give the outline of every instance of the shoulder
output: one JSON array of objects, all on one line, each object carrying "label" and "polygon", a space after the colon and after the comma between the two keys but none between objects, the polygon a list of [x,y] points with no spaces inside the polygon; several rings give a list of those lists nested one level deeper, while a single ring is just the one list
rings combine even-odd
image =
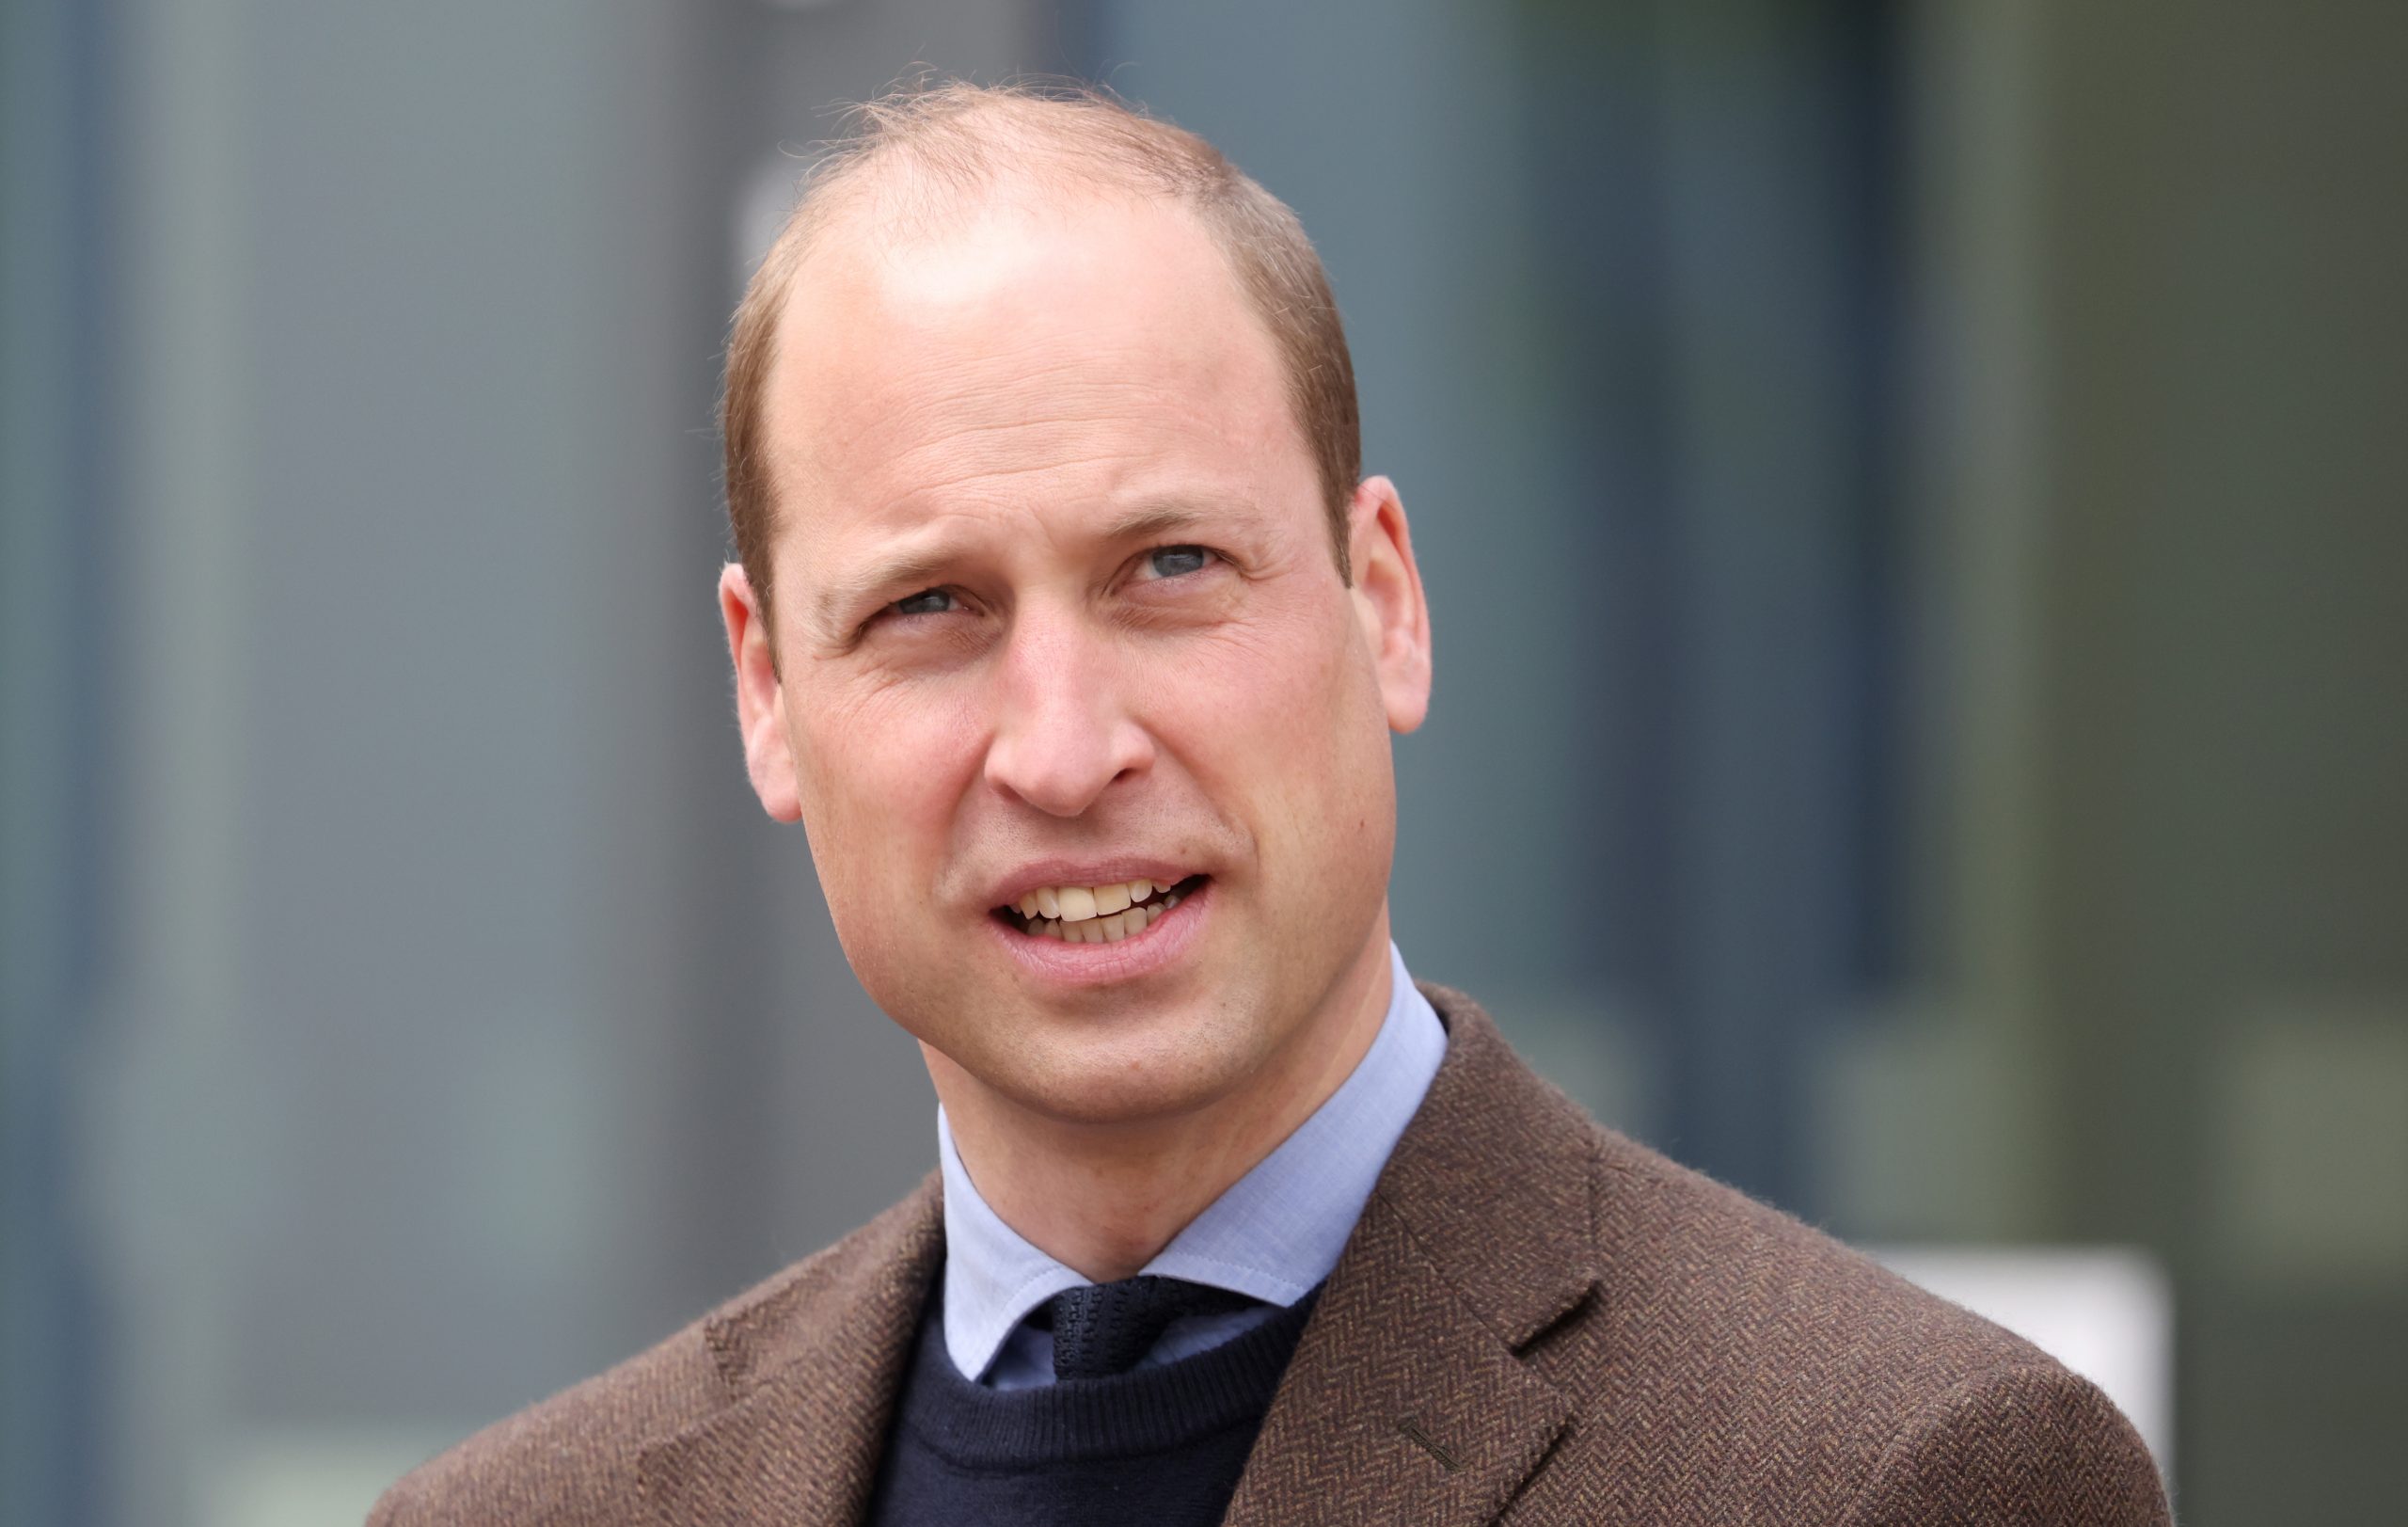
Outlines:
[{"label": "shoulder", "polygon": [[1668,1362],[1681,1360],[1733,1384],[1782,1384],[1799,1388],[1841,1379],[1885,1393],[1893,1386],[1902,1393],[1945,1388],[1973,1370],[2003,1363],[2050,1360],[2021,1339],[1916,1287],[1829,1234],[1600,1126],[1591,1125],[1597,1250],[1625,1308],[1622,1335]]},{"label": "shoulder", "polygon": [[1844,1440],[1866,1479],[1907,1479],[1938,1456],[1962,1471],[1988,1455],[2020,1453],[2036,1461],[2087,1451],[2117,1471],[2133,1463],[2152,1487],[2156,1473],[2131,1427],[2098,1389],[2023,1339],[1909,1282],[1827,1234],[1602,1129],[1598,1131],[1601,1250],[1618,1271],[1624,1311],[1600,1311],[1618,1350],[1648,1355],[1702,1413],[1738,1431],[1754,1416],[1785,1416],[1772,1431]]},{"label": "shoulder", "polygon": [[621,1520],[638,1505],[638,1467],[644,1447],[673,1436],[722,1409],[753,1371],[775,1363],[780,1344],[826,1317],[866,1280],[882,1274],[924,1239],[936,1201],[933,1181],[837,1243],[777,1273],[632,1358],[481,1430],[407,1474],[386,1491],[370,1515],[370,1527],[447,1527],[455,1523],[590,1524]]},{"label": "shoulder", "polygon": [[[1560,1256],[1584,1258],[1588,1295],[1559,1322],[1520,1344],[1527,1362],[1572,1401],[1576,1420],[1549,1485],[1619,1520],[1682,1516],[1711,1501],[1735,1520],[2157,1522],[2166,1519],[2157,1470],[2127,1421],[2095,1387],[2017,1336],[1909,1283],[1824,1233],[1597,1124],[1513,1058],[1477,1005],[1444,989],[1434,991],[1464,1048],[1469,1085],[1458,1088],[1453,1111],[1494,1138],[1514,1140],[1507,1172],[1550,1161],[1558,1213],[1571,1217],[1573,1178],[1582,1179],[1586,1224],[1558,1243]],[[1532,1201],[1529,1188],[1500,1183],[1491,1200]],[[1478,1237],[1505,1232],[1465,1221],[1454,1233]]]},{"label": "shoulder", "polygon": [[1601,1259],[1615,1271],[1588,1345],[1598,1366],[1567,1381],[1595,1387],[1592,1402],[1627,1392],[1612,1375],[1644,1373],[1654,1392],[1673,1401],[1695,1435],[1719,1439],[1713,1460],[1684,1459],[1732,1485],[1782,1481],[1793,1498],[1817,1499],[1848,1522],[2009,1521],[2140,1523],[2166,1520],[2162,1484],[2153,1462],[2127,1420],[2097,1388],[2022,1339],[1909,1283],[1823,1233],[1602,1129],[1595,1129]]},{"label": "shoulder", "polygon": [[415,1470],[385,1492],[369,1518],[371,1527],[435,1527],[473,1522],[567,1523],[609,1519],[594,1509],[602,1502],[633,1500],[637,1454],[643,1439],[677,1427],[715,1404],[721,1380],[705,1338],[705,1322],[698,1320],[652,1348],[482,1430]]},{"label": "shoulder", "polygon": [[2171,1520],[2165,1488],[2154,1464],[2128,1421],[2096,1386],[2046,1360],[1984,1369],[1923,1406],[1900,1426],[1870,1480],[1860,1490],[1846,1519],[1854,1524],[1903,1524],[1950,1520],[2158,1525]]}]

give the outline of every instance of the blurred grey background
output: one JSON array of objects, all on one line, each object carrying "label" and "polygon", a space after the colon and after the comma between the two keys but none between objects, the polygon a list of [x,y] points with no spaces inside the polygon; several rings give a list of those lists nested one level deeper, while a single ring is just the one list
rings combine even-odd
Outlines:
[{"label": "blurred grey background", "polygon": [[761,818],[743,780],[711,590],[723,548],[710,415],[725,317],[829,112],[910,70],[1089,74],[1212,138],[1297,208],[1323,250],[1357,350],[1370,466],[1402,485],[1435,608],[1440,673],[1432,724],[1403,744],[1397,934],[1415,972],[1477,992],[1531,1056],[1610,1121],[1848,1236],[1933,1246],[2123,1246],[2155,1259],[2174,1287],[2177,1506],[2198,1526],[2384,1516],[2408,1421],[2408,7],[2202,0],[7,0],[0,74],[0,1521],[135,1526],[334,1520],[428,1451],[640,1347],[872,1213],[933,1164],[932,1102],[912,1049],[859,994],[830,932],[800,834]]}]

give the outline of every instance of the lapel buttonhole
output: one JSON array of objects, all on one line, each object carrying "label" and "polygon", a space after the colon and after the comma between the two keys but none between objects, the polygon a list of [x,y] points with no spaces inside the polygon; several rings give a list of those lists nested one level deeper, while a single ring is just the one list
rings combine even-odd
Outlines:
[{"label": "lapel buttonhole", "polygon": [[1456,1455],[1430,1435],[1415,1416],[1398,1417],[1394,1424],[1400,1433],[1434,1457],[1450,1474],[1459,1471],[1463,1466],[1462,1461]]}]

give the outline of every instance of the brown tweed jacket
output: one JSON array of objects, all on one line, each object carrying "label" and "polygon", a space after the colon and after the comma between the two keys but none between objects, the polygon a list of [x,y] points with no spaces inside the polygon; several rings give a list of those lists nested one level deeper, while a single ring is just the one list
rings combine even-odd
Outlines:
[{"label": "brown tweed jacket", "polygon": [[[2015,1337],[1906,1284],[1821,1234],[1599,1127],[1519,1062],[1475,1003],[1425,987],[1451,1031],[1448,1057],[1354,1230],[1274,1402],[1226,1519],[1238,1524],[1707,1523],[2163,1523],[2170,1519],[2159,1474],[2126,1421],[2097,1390]],[[376,1506],[372,1527],[468,1523],[829,1524],[857,1521],[874,1478],[921,1304],[943,1258],[940,1191],[935,1178],[855,1233],[627,1362],[481,1433],[402,1480]]]}]

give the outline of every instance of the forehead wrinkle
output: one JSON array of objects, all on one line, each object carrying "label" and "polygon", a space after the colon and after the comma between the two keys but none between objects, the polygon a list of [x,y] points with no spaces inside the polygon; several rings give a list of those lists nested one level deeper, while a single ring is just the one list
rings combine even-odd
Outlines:
[{"label": "forehead wrinkle", "polygon": [[[819,455],[897,435],[941,443],[946,437],[972,439],[1023,429],[1117,424],[1131,401],[1170,405],[1190,422],[1204,418],[1194,400],[1221,368],[1220,357],[1170,355],[1174,375],[1164,376],[1163,351],[1108,335],[1083,336],[1079,353],[1068,356],[1033,342],[963,343],[959,335],[931,326],[927,335],[942,346],[927,367],[860,386],[861,370],[844,365],[849,357],[821,353],[814,371],[797,370],[794,391],[826,399],[815,434]],[[887,354],[912,348],[921,336],[908,336],[898,344],[889,330]]]},{"label": "forehead wrinkle", "polygon": [[[1071,501],[1111,500],[1120,496],[1115,488],[1061,490],[1061,484],[1040,485],[1035,493],[1010,485],[1024,479],[1059,478],[1100,467],[1107,481],[1119,475],[1111,469],[1127,464],[1144,465],[1154,458],[1143,449],[1117,447],[1029,462],[976,463],[940,476],[915,477],[890,494],[872,494],[871,505],[852,517],[865,535],[882,536],[886,543],[927,541],[935,525],[945,519],[970,517],[982,524],[1006,516],[1030,520],[1033,533],[1053,540],[1062,532],[1041,509],[1046,505]],[[908,465],[911,453],[899,459]]]},{"label": "forehead wrinkle", "polygon": [[[854,567],[832,572],[811,603],[822,630],[832,633],[847,624],[850,613],[871,596],[909,585],[921,588],[947,569],[1001,543],[1008,545],[1015,539],[994,514],[961,508],[940,509],[908,530],[881,537]],[[1035,520],[1021,538],[1054,539],[1055,532],[1042,517],[1022,512],[1013,517]]]},{"label": "forehead wrinkle", "polygon": [[[865,457],[877,463],[879,477],[911,479],[911,493],[940,491],[985,477],[1011,477],[1154,454],[1183,431],[1219,437],[1228,426],[1196,403],[1201,388],[1136,374],[1098,377],[1091,366],[1064,360],[1035,371],[1015,371],[1008,357],[973,354],[948,359],[941,390],[922,386],[838,389],[830,378],[796,388],[778,410],[799,427],[784,428],[781,447],[764,453],[822,482],[842,479],[851,464]],[[1010,460],[1014,439],[1050,439],[1057,443],[1026,462]],[[1149,406],[1154,416],[1143,441],[1129,437],[1130,405]],[[802,395],[814,391],[826,406],[814,409]]]},{"label": "forehead wrinkle", "polygon": [[[792,432],[800,437],[764,453],[775,481],[827,505],[844,455],[865,452],[879,460],[885,491],[868,485],[868,500],[884,505],[851,517],[858,523],[919,517],[918,507],[932,501],[1006,499],[1014,494],[980,492],[981,485],[1120,465],[1145,465],[1160,458],[1151,443],[1133,442],[1115,431],[1119,419],[1101,403],[1094,410],[1056,411],[1034,417],[952,423],[943,430],[924,431],[909,428],[914,415],[942,413],[941,404],[880,410],[865,406],[847,408],[816,430]],[[1025,432],[1049,430],[1085,435],[1085,449],[1066,449],[1030,460],[960,459],[964,443],[1001,439]],[[896,434],[917,437],[879,449],[881,437]],[[1183,399],[1185,394],[1174,389],[1157,389],[1159,393]]]}]

